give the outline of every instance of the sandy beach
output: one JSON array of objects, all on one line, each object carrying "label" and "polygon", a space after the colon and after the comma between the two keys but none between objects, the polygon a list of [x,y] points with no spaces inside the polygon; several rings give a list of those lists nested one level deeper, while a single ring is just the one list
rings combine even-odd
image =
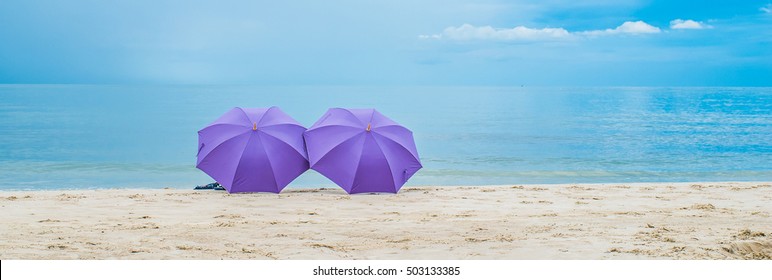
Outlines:
[{"label": "sandy beach", "polygon": [[282,194],[228,194],[222,191],[166,189],[133,189],[46,191],[0,191],[0,259],[771,259],[772,253],[772,182],[750,183],[672,183],[478,186],[474,187],[406,187],[396,195],[348,195],[340,189],[286,189]]}]

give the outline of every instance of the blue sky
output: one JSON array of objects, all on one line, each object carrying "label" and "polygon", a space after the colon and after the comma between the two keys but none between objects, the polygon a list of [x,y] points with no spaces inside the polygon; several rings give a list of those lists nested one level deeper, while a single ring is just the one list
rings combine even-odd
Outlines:
[{"label": "blue sky", "polygon": [[664,1],[602,0],[580,1],[463,1],[459,0],[319,1],[100,1],[96,0],[48,1],[1,0],[0,5],[0,83],[161,84],[338,85],[402,85],[495,86],[522,85],[557,86],[772,86],[772,1]]}]

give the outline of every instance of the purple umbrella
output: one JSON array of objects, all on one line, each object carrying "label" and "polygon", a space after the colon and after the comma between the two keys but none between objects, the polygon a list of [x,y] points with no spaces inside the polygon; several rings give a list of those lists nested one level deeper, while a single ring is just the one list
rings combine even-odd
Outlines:
[{"label": "purple umbrella", "polygon": [[199,143],[196,167],[202,170],[225,187],[228,192],[271,192],[278,193],[292,181],[309,168],[303,141],[303,133],[306,129],[296,121],[276,107],[266,108],[237,108],[229,111],[214,122],[199,131]]},{"label": "purple umbrella", "polygon": [[373,109],[352,109],[332,108],[327,111],[323,117],[304,133],[311,168],[330,179],[349,193],[383,192],[396,193],[412,175],[422,167],[411,131],[400,125]]}]

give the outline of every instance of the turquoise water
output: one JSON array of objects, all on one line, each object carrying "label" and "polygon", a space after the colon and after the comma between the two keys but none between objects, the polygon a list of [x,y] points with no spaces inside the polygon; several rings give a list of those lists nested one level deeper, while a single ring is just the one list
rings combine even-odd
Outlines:
[{"label": "turquoise water", "polygon": [[[481,87],[260,87],[238,86],[111,86],[55,85],[0,85],[0,189],[46,189],[139,187],[156,188],[161,187],[188,188],[213,181],[194,167],[197,148],[197,131],[232,107],[263,107],[276,105],[308,127],[330,107],[374,107],[396,121],[413,130],[424,167],[407,185],[465,185],[490,184],[681,181],[772,181],[772,88],[577,88]],[[315,171],[309,171],[292,183],[290,187],[334,186]]]}]

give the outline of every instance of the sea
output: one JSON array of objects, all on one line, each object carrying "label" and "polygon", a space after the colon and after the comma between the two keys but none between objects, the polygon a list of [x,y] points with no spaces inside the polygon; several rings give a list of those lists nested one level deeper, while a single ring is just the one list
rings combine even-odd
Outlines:
[{"label": "sea", "polygon": [[[232,107],[279,107],[308,128],[330,107],[373,108],[413,131],[423,168],[408,182],[408,186],[505,185],[563,183],[695,182],[716,181],[772,181],[772,87],[571,87],[287,86],[47,85],[0,85],[0,190],[87,189],[120,188],[190,188],[214,181],[196,167],[197,132]],[[289,188],[334,187],[333,183],[310,169],[290,184]]]}]

